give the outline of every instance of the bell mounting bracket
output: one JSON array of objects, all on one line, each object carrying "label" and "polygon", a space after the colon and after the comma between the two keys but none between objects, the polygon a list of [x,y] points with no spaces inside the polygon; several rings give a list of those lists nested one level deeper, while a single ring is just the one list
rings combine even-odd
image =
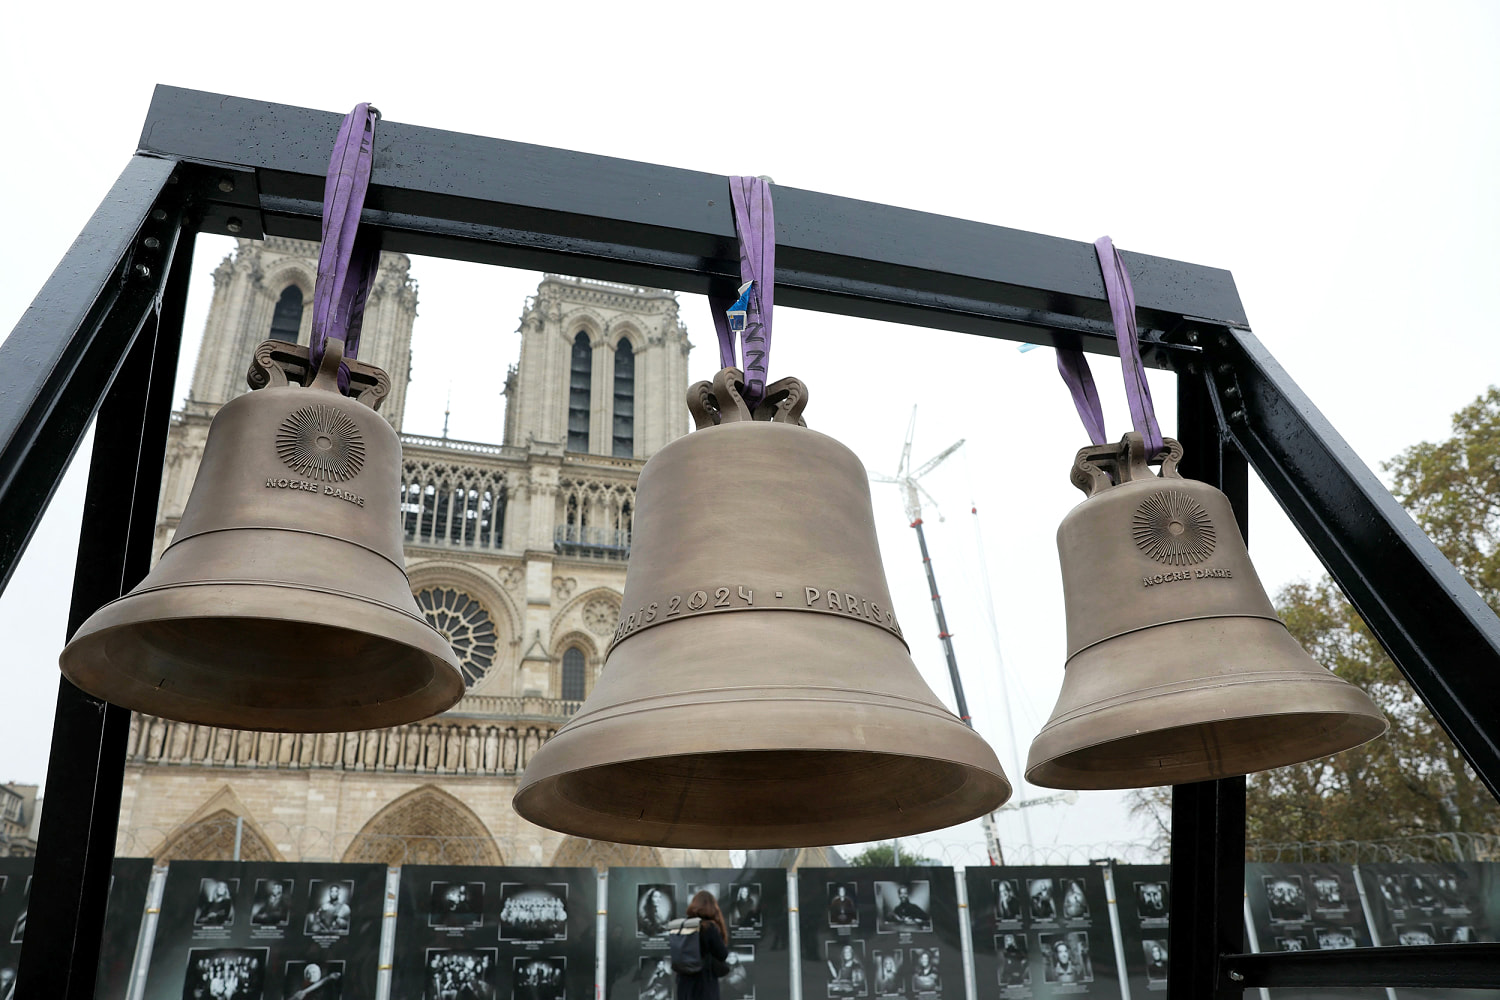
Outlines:
[{"label": "bell mounting bracket", "polygon": [[724,423],[751,421],[766,421],[807,426],[801,414],[807,403],[808,391],[804,383],[795,377],[782,378],[766,386],[763,400],[752,412],[743,398],[744,376],[740,368],[728,367],[718,372],[712,381],[700,381],[690,386],[687,393],[687,405],[698,430]]},{"label": "bell mounting bracket", "polygon": [[1117,443],[1088,446],[1078,450],[1069,480],[1090,498],[1116,485],[1156,476],[1150,471],[1150,465],[1159,464],[1161,468],[1159,479],[1182,479],[1177,467],[1183,456],[1183,447],[1176,439],[1164,438],[1165,452],[1153,458],[1147,458],[1143,437],[1137,432],[1129,432]]},{"label": "bell mounting bracket", "polygon": [[[284,387],[293,382],[305,387],[310,386],[317,373],[311,364],[309,347],[277,340],[266,340],[256,348],[245,380],[252,390],[270,387]],[[377,411],[391,389],[390,378],[384,370],[354,359],[342,358],[349,374],[348,396]]]}]

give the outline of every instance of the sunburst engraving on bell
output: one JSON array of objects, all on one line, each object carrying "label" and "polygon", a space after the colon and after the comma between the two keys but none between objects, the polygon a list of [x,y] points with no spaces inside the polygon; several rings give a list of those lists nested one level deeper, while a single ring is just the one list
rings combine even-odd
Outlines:
[{"label": "sunburst engraving on bell", "polygon": [[731,367],[689,389],[688,404],[698,429],[655,453],[641,473],[621,617],[604,668],[580,712],[528,762],[513,804],[531,822],[584,838],[674,847],[798,847],[888,838],[954,825],[999,807],[1011,790],[992,749],[941,703],[918,673],[896,621],[880,557],[866,471],[848,447],[805,426],[806,387],[794,378],[773,382],[753,412],[742,397],[743,374]]},{"label": "sunburst engraving on bell", "polygon": [[303,407],[287,417],[277,432],[276,447],[283,462],[294,471],[310,479],[343,482],[359,473],[364,464],[365,446],[357,424],[351,417],[332,406],[320,403]]},{"label": "sunburst engraving on bell", "polygon": [[1133,516],[1132,529],[1137,546],[1154,560],[1169,565],[1190,565],[1200,563],[1212,555],[1216,542],[1216,533],[1211,519],[1203,506],[1185,493],[1177,490],[1163,490],[1152,494],[1141,501]]}]

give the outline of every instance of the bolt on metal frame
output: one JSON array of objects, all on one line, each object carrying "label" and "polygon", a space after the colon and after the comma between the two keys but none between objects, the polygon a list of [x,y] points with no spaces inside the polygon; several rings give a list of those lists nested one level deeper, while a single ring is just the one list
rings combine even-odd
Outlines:
[{"label": "bolt on metal frame", "polygon": [[[9,578],[91,421],[96,428],[70,617],[70,633],[99,606],[130,589],[148,570],[194,236],[199,232],[318,240],[325,165],[342,117],[338,114],[162,86],[157,89],[135,155],[0,350],[0,583]],[[1500,622],[1251,333],[1231,275],[1223,270],[1125,252],[1135,289],[1145,362],[1179,375],[1179,436],[1188,452],[1183,472],[1224,489],[1245,525],[1249,468],[1253,467],[1493,795],[1500,794],[1500,726],[1490,685],[1500,669]],[[383,121],[362,224],[380,232],[384,249],[703,293],[728,294],[738,283],[737,250],[726,177]],[[1117,350],[1092,245],[898,208],[777,186],[777,301],[790,306],[1106,354]],[[1245,783],[1237,778],[1174,789],[1169,998],[1232,997],[1253,986],[1500,986],[1500,944],[1245,955],[1243,922]],[[92,998],[120,798],[128,714],[61,681],[18,997]]]}]

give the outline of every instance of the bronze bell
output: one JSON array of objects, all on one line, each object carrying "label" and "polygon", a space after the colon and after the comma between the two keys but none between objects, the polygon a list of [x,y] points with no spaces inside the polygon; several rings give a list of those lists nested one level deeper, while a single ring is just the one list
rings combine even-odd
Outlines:
[{"label": "bronze bell", "polygon": [[254,391],[227,402],[212,420],[196,482],[173,538],[152,570],[132,592],[100,609],[81,626],[60,656],[61,670],[79,688],[117,705],[175,720],[244,729],[315,732],[362,730],[412,722],[450,708],[465,689],[452,648],[420,615],[405,575],[399,510],[401,460],[397,432],[374,411],[390,386],[381,369],[349,360],[350,397],[339,392],[336,380],[344,344],[331,338],[314,377],[304,348],[271,340],[260,345],[248,377]]},{"label": "bronze bell", "polygon": [[890,838],[953,825],[998,808],[1012,792],[993,750],[939,701],[919,675],[894,615],[878,549],[866,471],[848,447],[806,427],[800,417],[807,391],[795,378],[775,382],[752,415],[740,396],[741,372],[729,368],[688,390],[697,430],[652,456],[641,474],[622,616],[598,682],[578,714],[529,761],[514,800],[516,811],[531,822],[576,836],[643,845],[703,848],[800,847]]},{"label": "bronze bell", "polygon": [[1131,788],[1214,779],[1280,767],[1350,749],[1383,734],[1388,723],[1366,694],[1312,660],[1280,622],[1254,570],[1227,497],[1208,484],[1182,478],[1175,470],[1183,449],[1170,438],[1159,476],[1150,472],[1141,435],[1129,432],[1120,444],[1083,448],[1075,461],[1071,480],[1090,497],[1068,514],[1058,530],[1068,634],[1066,674],[1055,712],[1031,745],[1025,778],[1038,786],[1074,789]]}]

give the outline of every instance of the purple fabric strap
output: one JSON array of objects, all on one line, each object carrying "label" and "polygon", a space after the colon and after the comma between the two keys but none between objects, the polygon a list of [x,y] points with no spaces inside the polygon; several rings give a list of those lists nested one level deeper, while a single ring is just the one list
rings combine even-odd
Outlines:
[{"label": "purple fabric strap", "polygon": [[[1107,235],[1095,242],[1096,254],[1101,268],[1119,348],[1127,400],[1135,430],[1142,435],[1148,455],[1155,456],[1163,450],[1164,444],[1156,417],[1140,353],[1133,288],[1122,257]],[[1107,440],[1101,404],[1085,355],[1081,350],[1059,348],[1056,355],[1059,371],[1070,390],[1080,417],[1094,444],[1104,444]]]},{"label": "purple fabric strap", "polygon": [[[739,246],[741,282],[755,281],[741,338],[746,390],[745,402],[753,409],[764,396],[771,343],[775,272],[775,226],[770,184],[760,177],[737,176],[728,178]],[[725,314],[736,299],[710,295],[710,306],[719,340],[721,368],[736,366],[735,338]]]},{"label": "purple fabric strap", "polygon": [[[359,220],[372,172],[374,127],[380,113],[367,103],[359,103],[343,121],[330,160],[325,189],[322,239],[314,297],[310,356],[314,371],[321,360],[327,338],[344,340],[344,358],[353,359],[357,355],[365,305],[379,262],[378,238],[368,232],[360,234]],[[348,367],[341,364],[338,380],[342,392],[348,389]]]}]

